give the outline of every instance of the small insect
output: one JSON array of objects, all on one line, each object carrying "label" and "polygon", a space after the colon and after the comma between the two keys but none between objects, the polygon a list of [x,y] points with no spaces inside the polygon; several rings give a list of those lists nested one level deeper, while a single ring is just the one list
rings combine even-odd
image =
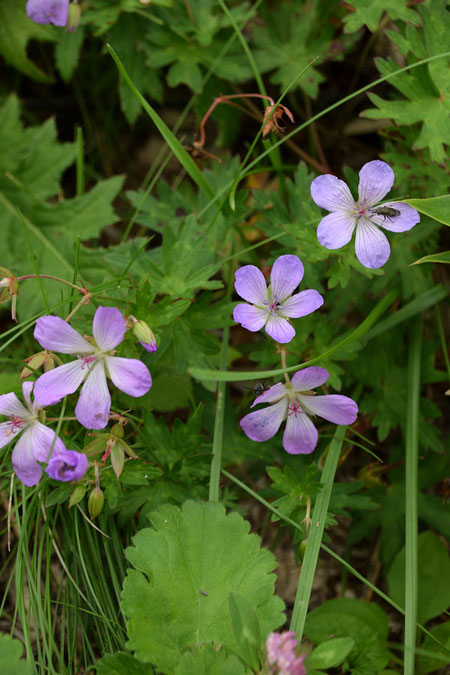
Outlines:
[{"label": "small insect", "polygon": [[244,388],[253,390],[255,396],[259,396],[270,389],[270,388],[267,384],[263,383],[256,383],[254,387],[244,387]]},{"label": "small insect", "polygon": [[397,209],[387,206],[382,206],[374,209],[370,209],[372,214],[384,216],[385,221],[386,219],[387,218],[391,220],[391,219],[400,215],[400,211]]}]

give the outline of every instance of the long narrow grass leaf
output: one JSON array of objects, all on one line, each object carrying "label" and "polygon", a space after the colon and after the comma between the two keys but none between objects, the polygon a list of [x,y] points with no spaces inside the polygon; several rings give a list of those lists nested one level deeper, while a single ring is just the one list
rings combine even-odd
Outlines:
[{"label": "long narrow grass leaf", "polygon": [[405,483],[405,592],[404,671],[404,675],[414,675],[415,669],[415,656],[417,613],[418,579],[418,486],[419,410],[422,336],[422,317],[414,321],[411,332],[408,366],[408,382],[406,428],[405,442],[406,448]]}]

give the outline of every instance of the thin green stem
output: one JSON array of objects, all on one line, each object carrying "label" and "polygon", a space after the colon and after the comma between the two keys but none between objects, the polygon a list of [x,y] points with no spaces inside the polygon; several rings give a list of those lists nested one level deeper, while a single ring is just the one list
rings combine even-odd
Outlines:
[{"label": "thin green stem", "polygon": [[219,370],[215,371],[210,369],[196,368],[188,369],[192,376],[201,380],[233,381],[256,380],[278,376],[301,369],[319,362],[328,357],[343,347],[364,336],[396,298],[396,292],[392,289],[379,301],[375,307],[361,324],[349,334],[320,355],[306,362],[285,368],[263,371],[231,371]]},{"label": "thin green stem", "polygon": [[83,135],[83,131],[81,127],[77,125],[76,132],[76,196],[80,196],[84,194],[85,188],[85,169],[84,158]]},{"label": "thin green stem", "polygon": [[415,669],[415,658],[417,611],[418,577],[418,475],[419,421],[420,380],[421,372],[422,324],[422,316],[413,321],[409,351],[407,408],[405,441],[406,447],[405,486],[405,511],[406,515],[405,530],[405,621],[404,644],[405,657],[404,664],[404,675],[414,675]]},{"label": "thin green stem", "polygon": [[346,427],[338,426],[328,451],[321,479],[324,486],[318,495],[315,504],[312,517],[313,525],[308,537],[305,554],[301,569],[293,611],[290,628],[296,632],[298,641],[302,638],[307,611],[321,544],[336,470],[345,434]]},{"label": "thin green stem", "polygon": [[54,280],[69,286],[84,294],[87,293],[85,289],[70,282],[66,280],[53,275],[44,274],[40,274],[36,273],[36,274],[23,275],[15,278],[18,282],[28,279],[38,278],[42,278]]},{"label": "thin green stem", "polygon": [[438,332],[441,343],[441,347],[447,371],[449,381],[450,383],[450,362],[445,334],[441,315],[439,306],[437,303],[435,306],[436,323],[437,321]]}]

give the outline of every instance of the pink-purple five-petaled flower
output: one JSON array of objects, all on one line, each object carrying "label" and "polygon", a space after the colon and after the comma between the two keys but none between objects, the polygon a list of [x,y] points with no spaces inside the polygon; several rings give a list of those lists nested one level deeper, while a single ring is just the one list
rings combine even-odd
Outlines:
[{"label": "pink-purple five-petaled flower", "polygon": [[313,388],[323,385],[329,379],[329,373],[321,367],[309,367],[295,373],[289,385],[278,383],[256,398],[252,407],[260,403],[271,403],[268,407],[250,413],[241,420],[240,425],[250,439],[261,442],[270,439],[277,433],[282,422],[286,419],[286,426],[283,437],[283,447],[289,454],[309,454],[315,449],[319,435],[309,415],[317,415],[333,423],[345,425],[353,423],[356,419],[358,411],[357,403],[345,395],[328,395],[316,396]]},{"label": "pink-purple five-petaled flower", "polygon": [[62,27],[66,25],[69,11],[69,0],[28,0],[26,7],[26,11],[29,18],[33,21],[40,24],[53,24]]},{"label": "pink-purple five-petaled flower", "polygon": [[14,393],[8,393],[0,396],[0,414],[9,417],[9,421],[0,423],[0,449],[18,438],[12,454],[12,465],[17,476],[26,486],[32,486],[38,483],[42,474],[42,469],[39,462],[49,462],[46,472],[53,477],[52,470],[56,465],[63,467],[70,464],[70,474],[61,470],[59,480],[79,480],[86,472],[88,468],[88,460],[86,455],[71,450],[67,451],[62,441],[55,436],[55,432],[43,424],[41,420],[45,418],[41,406],[31,398],[34,383],[25,381],[22,385],[23,398],[26,405],[22,404]]},{"label": "pink-purple five-petaled flower", "polygon": [[323,304],[323,297],[315,290],[308,290],[292,295],[303,277],[303,266],[299,258],[294,255],[282,255],[274,262],[270,277],[270,287],[268,288],[262,272],[256,267],[252,265],[243,266],[236,271],[235,289],[239,296],[251,304],[239,304],[234,308],[233,319],[249,331],[256,332],[264,326],[267,334],[279,343],[289,343],[295,335],[295,330],[287,319],[305,316],[313,312]]},{"label": "pink-purple five-petaled flower", "polygon": [[126,322],[119,310],[112,307],[99,307],[96,311],[93,322],[93,341],[83,337],[61,318],[52,316],[41,317],[36,323],[34,335],[38,342],[46,349],[78,356],[76,360],[62,365],[45,373],[36,381],[34,393],[36,401],[42,406],[58,403],[64,396],[74,393],[83,382],[81,393],[75,409],[75,415],[81,424],[90,429],[99,429],[105,427],[109,420],[111,399],[107,384],[107,376],[122,391],[131,396],[138,397],[148,392],[152,384],[151,376],[146,366],[139,360],[114,356],[114,350],[123,340],[126,328]]},{"label": "pink-purple five-petaled flower", "polygon": [[394,232],[403,232],[409,230],[421,220],[418,212],[408,204],[400,202],[380,202],[390,190],[394,182],[394,172],[386,162],[374,160],[363,165],[359,175],[358,201],[354,200],[346,183],[335,176],[328,174],[317,177],[311,184],[311,195],[317,205],[331,212],[320,221],[317,231],[318,241],[327,249],[337,249],[349,243],[356,226],[355,250],[356,255],[361,264],[368,268],[376,269],[384,265],[390,256],[389,242],[379,227]]}]

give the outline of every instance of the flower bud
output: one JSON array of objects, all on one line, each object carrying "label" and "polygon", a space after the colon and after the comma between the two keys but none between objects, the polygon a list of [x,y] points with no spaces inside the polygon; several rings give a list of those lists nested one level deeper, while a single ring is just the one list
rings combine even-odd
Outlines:
[{"label": "flower bud", "polygon": [[138,459],[138,457],[136,453],[122,440],[118,440],[117,442],[119,447],[121,447],[126,454],[130,457],[134,459]]},{"label": "flower bud", "polygon": [[156,352],[157,348],[155,336],[153,332],[146,322],[142,320],[137,320],[134,316],[130,315],[129,320],[131,322],[132,326],[133,333],[140,343],[147,351],[152,352]]},{"label": "flower bud", "polygon": [[124,450],[117,444],[112,448],[111,453],[111,463],[115,474],[118,479],[123,471],[124,463]]},{"label": "flower bud", "polygon": [[84,447],[83,451],[88,457],[92,457],[100,453],[100,452],[104,452],[107,446],[108,439],[110,438],[110,434],[98,434],[94,440],[90,442],[87,446]]},{"label": "flower bud", "polygon": [[89,496],[88,503],[88,509],[92,521],[102,512],[104,501],[104,493],[99,487],[95,487],[92,491]]},{"label": "flower bud", "polygon": [[0,266],[0,304],[2,304],[12,300],[11,313],[12,319],[16,322],[16,305],[19,286],[17,279],[9,269]]},{"label": "flower bud", "polygon": [[85,494],[87,489],[86,486],[82,485],[77,485],[71,494],[69,500],[69,508],[79,503],[83,498]]},{"label": "flower bud", "polygon": [[44,350],[46,351],[39,352],[23,360],[29,365],[24,367],[19,378],[19,382],[24,379],[25,379],[31,375],[43,365],[44,367],[44,371],[47,372],[55,367],[55,357],[50,351]]},{"label": "flower bud", "polygon": [[298,550],[300,562],[302,563],[304,559],[305,551],[306,553],[307,540],[305,539],[300,542]]},{"label": "flower bud", "polygon": [[123,427],[124,426],[119,423],[116,424],[111,427],[111,433],[114,437],[119,439],[123,437],[124,433]]},{"label": "flower bud", "polygon": [[79,4],[71,3],[68,9],[68,17],[66,25],[67,31],[71,32],[75,31],[79,24],[81,15],[81,8]]}]

